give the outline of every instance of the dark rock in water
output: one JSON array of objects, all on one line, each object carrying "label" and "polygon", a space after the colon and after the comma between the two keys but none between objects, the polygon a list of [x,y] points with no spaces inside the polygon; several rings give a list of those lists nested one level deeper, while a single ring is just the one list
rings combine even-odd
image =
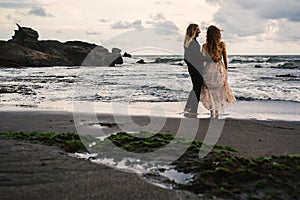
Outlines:
[{"label": "dark rock in water", "polygon": [[264,68],[260,65],[255,65],[255,68]]},{"label": "dark rock in water", "polygon": [[131,58],[132,56],[132,55],[126,52],[123,54],[123,57],[126,57]]},{"label": "dark rock in water", "polygon": [[182,58],[156,58],[154,62],[157,63],[167,63],[174,62],[172,63],[176,62],[179,62],[183,60]]},{"label": "dark rock in water", "polygon": [[141,64],[145,64],[145,61],[142,59],[139,60],[135,63]]},{"label": "dark rock in water", "polygon": [[[18,26],[19,30],[15,30],[15,34],[10,41],[0,41],[0,66],[7,67],[13,67],[28,66],[32,67],[55,66],[79,66],[83,64],[85,65],[100,66],[113,66],[116,64],[123,64],[123,60],[121,54],[120,55],[121,49],[113,48],[111,53],[105,48],[97,45],[79,41],[69,41],[64,43],[54,40],[47,40],[39,41],[38,38],[39,37],[38,32],[30,28]],[[88,56],[88,61],[83,63],[87,57]]]},{"label": "dark rock in water", "polygon": [[291,78],[295,78],[298,77],[290,74],[285,74],[283,75],[276,75],[276,77],[284,77]]}]

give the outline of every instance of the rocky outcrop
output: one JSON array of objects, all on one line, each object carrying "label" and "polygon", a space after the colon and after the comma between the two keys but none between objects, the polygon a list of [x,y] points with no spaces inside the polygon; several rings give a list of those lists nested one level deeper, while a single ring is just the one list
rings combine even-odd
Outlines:
[{"label": "rocky outcrop", "polygon": [[33,42],[37,41],[39,36],[38,32],[30,28],[24,27],[22,27],[18,24],[17,23],[18,29],[19,30],[14,30],[15,34],[12,38],[11,41],[21,43],[21,44],[25,42]]},{"label": "rocky outcrop", "polygon": [[[123,60],[121,54],[121,50],[117,48],[113,48],[111,53],[105,48],[97,45],[79,41],[69,41],[64,43],[54,40],[38,40],[39,35],[38,32],[30,28],[18,26],[18,30],[15,30],[15,34],[10,41],[0,41],[0,66],[5,67],[13,67],[28,66],[32,67],[55,66],[81,66],[84,62],[84,65],[101,66],[113,66],[116,64],[123,64]],[[86,62],[86,57],[89,60]],[[93,56],[90,56],[91,52]]]}]

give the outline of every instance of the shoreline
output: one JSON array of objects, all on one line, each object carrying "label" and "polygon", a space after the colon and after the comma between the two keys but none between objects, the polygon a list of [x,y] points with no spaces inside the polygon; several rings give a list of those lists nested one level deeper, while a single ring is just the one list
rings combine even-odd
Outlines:
[{"label": "shoreline", "polygon": [[[26,111],[0,111],[0,132],[38,132],[47,133],[51,132],[60,133],[77,133],[81,131],[97,135],[100,131],[101,134],[110,135],[115,133],[124,131],[129,132],[133,132],[146,131],[155,133],[160,132],[165,133],[180,134],[187,138],[203,140],[208,133],[209,127],[213,127],[217,122],[209,119],[195,119],[167,117],[132,116],[105,114],[98,114],[96,119],[94,114],[81,113],[77,119],[81,121],[74,122],[73,113],[62,111]],[[216,145],[230,146],[238,150],[241,155],[248,157],[257,157],[290,154],[300,154],[300,135],[298,131],[300,128],[300,123],[295,121],[272,121],[248,119],[236,119],[228,118],[223,120],[224,124],[221,128],[220,135],[217,139]],[[194,123],[198,122],[198,127],[190,127],[190,123]],[[196,128],[198,132],[192,132]]]},{"label": "shoreline", "polygon": [[[24,103],[16,104],[1,103],[0,106],[1,111],[30,111],[44,111],[48,112],[51,111],[76,112],[74,113],[82,112],[86,112],[109,115],[109,114],[116,115],[142,116],[144,117],[149,116],[179,118],[184,118],[183,113],[185,102],[132,102],[128,103],[124,102],[106,102],[70,101],[60,101],[56,102],[42,102],[38,104],[28,104]],[[235,102],[225,110],[225,113],[221,114],[219,118],[224,119],[229,118],[236,119],[240,119],[266,121],[283,121],[300,122],[300,102],[278,101],[268,101],[262,100],[260,101],[239,101]],[[210,113],[200,102],[199,106],[197,119],[206,119],[210,117]]]}]

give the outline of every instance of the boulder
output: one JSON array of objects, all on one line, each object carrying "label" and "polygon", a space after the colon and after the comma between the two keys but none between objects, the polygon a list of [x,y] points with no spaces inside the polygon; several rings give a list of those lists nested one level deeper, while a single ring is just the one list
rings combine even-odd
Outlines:
[{"label": "boulder", "polygon": [[126,52],[123,54],[123,58],[124,57],[132,58],[132,55]]},{"label": "boulder", "polygon": [[142,59],[139,60],[135,63],[141,64],[145,64],[145,61]]}]

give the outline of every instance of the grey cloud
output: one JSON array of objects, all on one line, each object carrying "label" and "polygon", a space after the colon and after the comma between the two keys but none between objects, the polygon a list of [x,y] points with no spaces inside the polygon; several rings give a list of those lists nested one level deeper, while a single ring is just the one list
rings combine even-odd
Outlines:
[{"label": "grey cloud", "polygon": [[[216,12],[214,16],[214,20],[221,28],[225,30],[223,35],[227,38],[230,38],[235,35],[236,36],[257,36],[260,34],[268,33],[269,29],[268,25],[271,20],[276,20],[278,21],[286,19],[285,23],[296,22],[300,22],[300,4],[298,0],[288,0],[284,1],[274,0],[255,0],[249,1],[231,0],[227,0],[222,3],[220,9]],[[222,2],[216,0],[207,0],[207,2]],[[285,32],[288,32],[288,29],[284,30],[283,28],[288,26],[279,27]],[[279,23],[276,24],[279,26]],[[293,38],[297,38],[296,36]]]},{"label": "grey cloud", "polygon": [[132,29],[130,28],[138,29],[143,29],[142,21],[141,20],[137,20],[131,23],[127,21],[124,22],[120,21],[117,22],[111,25],[111,28],[116,29]]},{"label": "grey cloud", "polygon": [[210,5],[218,5],[222,3],[224,1],[222,0],[206,0],[206,4],[207,3]]},{"label": "grey cloud", "polygon": [[0,8],[5,8],[12,9],[10,8],[17,9],[29,8],[32,7],[34,4],[34,2],[23,0],[24,1],[12,0],[5,0],[0,2]]},{"label": "grey cloud", "polygon": [[241,9],[246,10],[250,10],[256,14],[259,18],[272,19],[283,19],[285,18],[292,21],[300,21],[300,5],[299,0],[287,0],[283,1],[277,0],[258,0],[244,1],[234,0],[232,1],[231,2],[231,6],[239,6]]},{"label": "grey cloud", "polygon": [[300,37],[300,35],[299,22],[290,21],[284,20],[280,20],[278,24],[278,27],[280,27],[277,31],[277,33],[275,37],[276,40],[283,41],[297,41],[299,45]]},{"label": "grey cloud", "polygon": [[264,32],[265,28],[266,21],[264,20],[257,19],[257,18],[254,14],[254,13],[241,10],[221,9],[215,14],[214,19],[219,25],[220,23],[220,28],[225,30],[227,33],[232,34],[239,36],[250,36],[262,33]]},{"label": "grey cloud", "polygon": [[52,17],[54,16],[49,13],[47,13],[45,9],[41,7],[33,6],[35,7],[32,7],[30,11],[29,10],[28,15],[38,16],[43,17]]},{"label": "grey cloud", "polygon": [[175,23],[171,21],[165,21],[163,22],[159,22],[155,24],[155,26],[156,28],[168,30],[172,32],[177,32],[179,30]]},{"label": "grey cloud", "polygon": [[[151,24],[156,31],[157,29],[157,33],[161,34],[162,35],[178,33],[179,28],[177,27],[175,23],[169,20],[166,20],[166,19],[163,14],[164,13],[159,13],[155,15],[150,15],[150,19],[152,20],[146,21],[147,24]],[[123,21],[119,21],[111,25],[111,28],[114,29],[135,29],[139,30],[144,29],[144,27],[141,20],[135,20],[134,22],[130,22],[126,21],[122,22]]]},{"label": "grey cloud", "polygon": [[110,26],[114,29],[127,29],[131,28],[131,24],[130,23],[126,21],[124,22],[119,21],[115,23]]},{"label": "grey cloud", "polygon": [[262,6],[261,6],[257,9],[257,13],[260,17],[268,19],[287,19],[291,21],[295,21],[300,22],[300,4],[298,0],[294,0],[276,1],[272,0],[274,1],[269,0]]},{"label": "grey cloud", "polygon": [[162,35],[178,33],[179,28],[177,27],[175,23],[171,21],[166,19],[163,13],[158,13],[155,15],[150,15],[150,19],[151,17],[152,21],[147,21],[148,24],[152,24],[153,26],[157,31],[157,33],[162,34]]},{"label": "grey cloud", "polygon": [[136,29],[142,29],[143,28],[142,23],[142,21],[141,20],[137,20],[132,23],[132,27]]}]

